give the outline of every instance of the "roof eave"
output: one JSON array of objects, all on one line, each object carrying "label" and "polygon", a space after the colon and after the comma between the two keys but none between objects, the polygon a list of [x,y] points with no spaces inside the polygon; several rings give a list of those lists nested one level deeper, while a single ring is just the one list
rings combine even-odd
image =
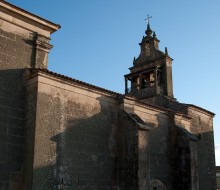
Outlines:
[{"label": "roof eave", "polygon": [[0,1],[0,7],[1,11],[8,12],[6,13],[12,16],[17,15],[19,17],[23,17],[25,20],[34,25],[36,24],[40,26],[45,29],[51,34],[58,30],[61,26],[45,19],[38,16],[27,11],[9,3],[5,1]]}]

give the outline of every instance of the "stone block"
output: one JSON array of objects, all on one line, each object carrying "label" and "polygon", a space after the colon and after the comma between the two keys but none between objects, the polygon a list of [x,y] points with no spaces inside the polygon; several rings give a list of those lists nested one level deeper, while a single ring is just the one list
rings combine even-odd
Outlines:
[{"label": "stone block", "polygon": [[16,126],[10,125],[8,125],[8,134],[11,135],[23,137],[24,135],[24,129],[25,128]]},{"label": "stone block", "polygon": [[6,134],[7,132],[7,124],[0,124],[0,134]]},{"label": "stone block", "polygon": [[16,136],[12,135],[8,135],[7,139],[8,137],[7,141],[9,144],[22,145],[23,145],[24,141],[24,137]]},{"label": "stone block", "polygon": [[10,169],[9,169],[7,164],[3,163],[0,163],[0,181],[6,181],[10,179]]},{"label": "stone block", "polygon": [[9,39],[14,40],[15,40],[15,34],[10,32],[4,31],[6,30],[1,30],[1,35]]},{"label": "stone block", "polygon": [[20,145],[8,144],[8,154],[11,155],[21,155],[22,157],[24,150],[24,149],[22,145]]},{"label": "stone block", "polygon": [[6,133],[4,134],[0,134],[0,143],[7,143],[7,134]]}]

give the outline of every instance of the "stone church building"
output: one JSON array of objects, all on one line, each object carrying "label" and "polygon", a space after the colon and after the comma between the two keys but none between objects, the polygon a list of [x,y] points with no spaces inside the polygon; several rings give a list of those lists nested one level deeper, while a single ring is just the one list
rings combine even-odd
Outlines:
[{"label": "stone church building", "polygon": [[129,69],[129,73],[124,76],[125,82],[125,94],[121,94],[105,89],[47,70],[48,64],[48,54],[52,47],[49,42],[51,34],[60,28],[60,26],[4,1],[0,1],[0,190],[73,190],[77,189],[94,190],[216,190],[214,145],[213,132],[213,113],[207,110],[192,104],[186,104],[178,102],[173,95],[172,72],[172,59],[169,55],[167,49],[163,52],[159,50],[159,40],[148,24],[145,35],[139,44],[141,48],[139,57],[134,59]]}]

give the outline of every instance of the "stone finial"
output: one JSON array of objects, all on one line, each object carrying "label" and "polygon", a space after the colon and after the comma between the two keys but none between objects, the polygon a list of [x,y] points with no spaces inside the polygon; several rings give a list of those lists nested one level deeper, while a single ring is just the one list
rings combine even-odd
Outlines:
[{"label": "stone finial", "polygon": [[168,50],[166,46],[165,49],[165,54],[168,55]]},{"label": "stone finial", "polygon": [[133,59],[133,66],[136,60],[135,56]]},{"label": "stone finial", "polygon": [[145,33],[147,36],[151,36],[152,32],[151,27],[150,29],[150,24],[148,22],[147,29],[145,32]]}]

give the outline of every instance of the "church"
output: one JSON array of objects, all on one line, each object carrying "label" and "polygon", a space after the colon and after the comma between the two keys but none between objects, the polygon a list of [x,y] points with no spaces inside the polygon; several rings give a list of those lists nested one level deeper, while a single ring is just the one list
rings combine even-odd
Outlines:
[{"label": "church", "polygon": [[0,190],[9,190],[128,190],[216,190],[214,141],[213,132],[213,118],[215,114],[205,109],[192,104],[181,103],[173,96],[172,59],[169,55],[167,47],[164,52],[159,49],[159,40],[148,23],[143,39],[140,39],[140,55],[134,59],[128,73],[124,75],[125,85],[125,93],[121,94],[86,83],[48,70],[48,53],[53,47],[50,43],[50,35],[59,29],[60,25],[56,24],[13,5],[5,1],[0,1]]}]

